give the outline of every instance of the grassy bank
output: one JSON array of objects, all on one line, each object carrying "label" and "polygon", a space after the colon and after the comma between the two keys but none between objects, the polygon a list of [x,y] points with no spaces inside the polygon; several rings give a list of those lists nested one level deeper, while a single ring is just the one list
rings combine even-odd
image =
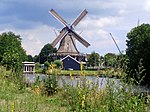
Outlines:
[{"label": "grassy bank", "polygon": [[[122,76],[123,75],[124,77],[125,74],[122,74],[122,70],[121,69],[113,68],[106,68],[108,69],[98,70],[81,70],[83,71],[79,70],[58,70],[60,69],[56,70],[56,74],[59,75],[69,76],[71,74],[73,76],[78,76],[83,75],[88,76],[92,76],[107,77],[112,77],[110,78],[114,77],[121,78]],[[43,73],[41,72],[35,72],[38,74],[39,73]]]},{"label": "grassy bank", "polygon": [[92,76],[107,77],[112,77],[110,78],[115,77],[120,78],[126,75],[124,74],[122,74],[122,70],[121,69],[113,68],[107,68],[109,69],[97,70],[81,70],[83,71],[77,70],[61,70],[56,73],[59,75],[70,75],[71,74],[77,76],[79,75]]},{"label": "grassy bank", "polygon": [[70,73],[73,75],[83,75],[81,74],[88,75],[98,75],[99,73],[99,71],[95,70],[83,70],[82,72],[79,70],[61,70],[59,74],[60,75],[70,75]]},{"label": "grassy bank", "polygon": [[[149,112],[150,108],[150,102],[149,104],[150,99],[148,95],[148,97],[143,96],[139,93],[138,92],[136,96],[135,94],[134,96],[132,83],[130,84],[125,84],[121,87],[114,84],[116,83],[112,81],[108,81],[106,86],[105,88],[101,88],[101,86],[98,86],[98,82],[96,83],[95,83],[91,81],[87,81],[85,77],[84,77],[80,80],[77,81],[77,85],[76,86],[70,85],[63,81],[63,87],[61,88],[56,87],[55,89],[57,90],[54,94],[49,95],[45,94],[45,84],[37,81],[36,83],[29,86],[22,79],[20,80],[16,79],[15,75],[10,71],[6,71],[5,68],[0,67],[0,72],[0,106],[0,111],[5,112],[61,112],[74,112],[72,111],[81,112]],[[55,86],[49,87],[49,86],[53,85],[55,81],[50,79],[46,86],[47,87],[46,92],[51,91],[51,89]]]},{"label": "grassy bank", "polygon": [[43,96],[39,94],[37,89],[33,90],[28,90],[29,88],[26,90],[22,92],[17,90],[13,87],[14,85],[12,84],[8,86],[6,86],[10,88],[6,88],[6,87],[2,81],[1,84],[3,83],[3,88],[1,88],[0,93],[0,112],[60,112],[60,109],[63,112],[63,109],[65,112],[65,108],[61,107],[60,104],[61,103],[57,95],[52,97]]},{"label": "grassy bank", "polygon": [[[43,94],[41,94],[42,86],[42,84],[34,84],[29,87],[28,88],[26,84],[22,79],[21,83],[17,83],[20,82],[20,81],[16,79],[15,78],[15,77],[11,71],[5,71],[7,70],[3,67],[0,67],[0,112],[61,112],[65,112],[65,107],[61,106],[60,98],[58,96],[60,95],[56,94],[52,96],[47,96]],[[12,79],[13,77],[14,79]]]}]

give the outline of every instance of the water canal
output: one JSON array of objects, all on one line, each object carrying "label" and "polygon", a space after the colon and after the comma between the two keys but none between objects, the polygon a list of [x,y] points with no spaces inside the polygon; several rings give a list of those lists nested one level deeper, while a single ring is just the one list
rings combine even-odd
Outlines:
[{"label": "water canal", "polygon": [[[114,90],[116,88],[114,87],[121,88],[123,87],[127,84],[123,82],[119,79],[115,78],[102,77],[92,76],[85,76],[87,82],[91,83],[92,84],[97,84],[99,87],[99,89],[102,89],[106,87],[106,85],[110,85],[113,86]],[[70,78],[70,76],[57,76],[58,86],[61,87],[63,86],[63,82],[65,82],[67,84],[74,86],[76,86],[78,82],[82,82],[83,78],[84,80],[83,76],[72,76],[73,79]],[[26,77],[26,82],[29,83],[34,83],[36,80],[38,76],[40,81],[41,81],[47,77],[45,74],[24,74],[25,79]],[[143,86],[141,86],[133,85],[133,90],[134,92],[138,91],[150,94],[150,88]]]}]

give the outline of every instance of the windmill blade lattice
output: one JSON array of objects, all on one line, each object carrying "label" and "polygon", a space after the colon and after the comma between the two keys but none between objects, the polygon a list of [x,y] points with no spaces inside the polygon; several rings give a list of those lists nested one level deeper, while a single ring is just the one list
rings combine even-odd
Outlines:
[{"label": "windmill blade lattice", "polygon": [[73,30],[71,31],[73,36],[81,43],[86,47],[89,47],[91,45],[79,35],[74,31]]},{"label": "windmill blade lattice", "polygon": [[60,16],[59,16],[52,8],[49,12],[57,19],[65,26],[68,26],[66,21]]},{"label": "windmill blade lattice", "polygon": [[86,15],[88,13],[86,9],[77,17],[79,18],[76,18],[74,22],[73,21],[72,26],[74,26],[75,27]]},{"label": "windmill blade lattice", "polygon": [[68,31],[65,27],[64,29],[62,29],[60,33],[57,37],[51,44],[54,48],[58,42],[68,33]]},{"label": "windmill blade lattice", "polygon": [[74,31],[73,27],[75,27],[86,15],[88,13],[86,9],[83,11],[81,13],[75,20],[71,25],[67,24],[67,22],[52,9],[51,8],[50,13],[57,19],[65,26],[61,31],[59,35],[57,37],[51,44],[54,48],[58,42],[61,41],[57,52],[64,53],[69,54],[67,53],[77,54],[79,53],[75,45],[75,39],[77,40],[86,47],[89,47],[90,45],[89,43],[78,34]]}]

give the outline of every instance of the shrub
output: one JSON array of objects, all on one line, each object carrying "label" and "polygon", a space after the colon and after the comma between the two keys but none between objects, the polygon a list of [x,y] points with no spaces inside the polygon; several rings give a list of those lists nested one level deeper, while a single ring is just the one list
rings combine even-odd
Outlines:
[{"label": "shrub", "polygon": [[55,60],[54,63],[56,66],[56,68],[61,69],[63,66],[63,64],[61,60]]},{"label": "shrub", "polygon": [[58,88],[57,73],[56,74],[57,69],[56,71],[56,65],[54,64],[50,64],[50,65],[47,71],[45,72],[49,75],[48,76],[45,80],[44,78],[44,92],[43,90],[44,94],[45,94],[49,96],[49,95],[53,95],[57,92]]},{"label": "shrub", "polygon": [[48,68],[50,64],[47,60],[45,63],[44,61],[44,68],[48,69]]},{"label": "shrub", "polygon": [[57,92],[58,88],[58,83],[55,75],[49,75],[44,81],[44,89],[43,93],[47,95],[48,96],[53,95]]}]

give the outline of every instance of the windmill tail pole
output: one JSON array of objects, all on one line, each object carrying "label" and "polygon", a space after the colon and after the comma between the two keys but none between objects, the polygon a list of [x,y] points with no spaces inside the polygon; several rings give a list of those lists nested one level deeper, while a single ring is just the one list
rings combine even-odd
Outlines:
[{"label": "windmill tail pole", "polygon": [[110,35],[112,38],[120,54],[122,55],[122,53],[120,49],[115,40],[111,33],[110,34]]}]

